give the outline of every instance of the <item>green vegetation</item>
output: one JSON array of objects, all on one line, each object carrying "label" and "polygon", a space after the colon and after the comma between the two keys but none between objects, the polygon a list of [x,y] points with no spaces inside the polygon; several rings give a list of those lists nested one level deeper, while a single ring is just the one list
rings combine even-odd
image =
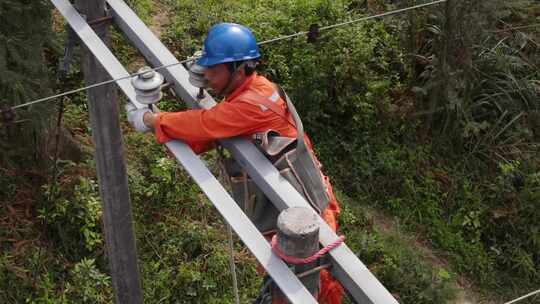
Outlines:
[{"label": "green vegetation", "polygon": [[[349,246],[401,303],[454,303],[463,278],[475,285],[475,291],[501,302],[537,287],[540,280],[540,182],[538,148],[540,129],[538,27],[511,29],[518,26],[538,23],[540,6],[532,1],[450,1],[440,6],[382,20],[371,21],[326,32],[313,44],[300,37],[262,47],[261,73],[284,85],[296,104],[327,173],[334,181],[342,207],[340,226]],[[40,142],[51,142],[55,120],[51,104],[18,112],[20,118],[43,118],[27,125],[17,125],[0,139],[4,152],[0,160],[0,279],[0,303],[111,303],[112,291],[101,225],[101,208],[95,175],[84,94],[67,98],[56,180],[51,180],[53,149]],[[150,135],[135,134],[126,123],[124,127],[130,189],[145,303],[233,303],[228,262],[229,256],[224,222],[187,174],[172,161]],[[311,23],[326,25],[414,4],[421,1],[307,1],[222,1],[134,0],[128,1],[148,24],[157,10],[167,9],[170,20],[162,38],[180,59],[199,50],[209,26],[222,21],[243,23],[253,29],[260,41],[308,29]],[[62,86],[54,85],[59,39],[50,29],[51,16],[47,1],[9,2],[0,5],[0,42],[0,69],[0,95],[14,105],[56,90],[66,90],[82,84],[78,63]],[[235,256],[242,304],[255,298],[262,278],[256,272],[256,262],[239,240],[235,240]],[[131,63],[137,56],[115,32],[113,46],[123,62]],[[169,99],[162,103],[164,108],[175,109],[183,105]],[[203,156],[210,165],[215,161],[214,153]]]},{"label": "green vegetation", "polygon": [[[50,56],[54,45],[54,37],[50,29],[51,19],[51,11],[48,1],[19,1],[5,0],[0,5],[0,16],[1,20],[0,33],[0,94],[2,101],[1,107],[17,105],[25,101],[51,93],[51,88],[54,84],[42,58]],[[31,123],[15,121],[9,128],[3,128],[0,143],[4,152],[0,157],[0,162],[12,165],[28,162],[28,164],[39,165],[43,159],[43,150],[38,148],[44,144],[43,133],[52,112],[49,107],[37,106],[27,112],[31,115],[39,114]],[[7,149],[7,143],[16,143]],[[35,148],[29,149],[32,145]]]}]

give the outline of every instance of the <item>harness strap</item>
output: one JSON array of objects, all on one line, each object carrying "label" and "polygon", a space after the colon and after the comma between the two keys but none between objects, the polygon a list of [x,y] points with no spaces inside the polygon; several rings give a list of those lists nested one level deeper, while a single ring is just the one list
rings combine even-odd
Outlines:
[{"label": "harness strap", "polygon": [[[281,117],[297,130],[297,150],[299,154],[309,153],[304,138],[304,131],[302,122],[292,102],[283,89],[279,86],[274,84],[276,88],[276,101],[271,99],[275,96],[267,97],[255,92],[249,91],[242,93],[237,99],[238,101],[248,103],[257,106],[263,106],[270,110],[277,115]],[[285,110],[277,105],[277,96],[280,96],[284,101],[286,105]]]},{"label": "harness strap", "polygon": [[248,103],[257,106],[263,106],[267,108],[277,115],[281,117],[286,121],[292,126],[296,128],[296,126],[293,119],[286,109],[281,108],[277,103],[270,100],[269,98],[255,92],[248,91],[237,97],[237,101]]},{"label": "harness strap", "polygon": [[[314,155],[312,150],[307,148],[302,122],[295,108],[290,99],[284,91],[276,86],[274,93],[269,97],[264,96],[253,91],[248,91],[237,97],[237,101],[254,105],[262,108],[263,110],[268,109],[295,128],[297,132],[295,152],[286,157],[286,162],[301,185],[306,198],[313,208],[320,212],[325,209],[329,201],[329,196],[326,191],[326,187],[324,181],[324,176],[321,171],[319,163]],[[286,108],[280,107],[277,103],[281,94],[282,98],[286,103]]]}]

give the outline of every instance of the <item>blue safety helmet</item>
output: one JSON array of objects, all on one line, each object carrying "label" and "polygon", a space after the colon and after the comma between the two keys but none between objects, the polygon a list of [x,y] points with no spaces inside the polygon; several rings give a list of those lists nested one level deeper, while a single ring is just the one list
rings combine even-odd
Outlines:
[{"label": "blue safety helmet", "polygon": [[210,30],[204,42],[203,53],[202,57],[197,60],[197,64],[203,66],[211,66],[223,63],[248,60],[259,58],[260,56],[256,40],[253,34],[247,27],[233,23],[221,23],[213,26]]}]

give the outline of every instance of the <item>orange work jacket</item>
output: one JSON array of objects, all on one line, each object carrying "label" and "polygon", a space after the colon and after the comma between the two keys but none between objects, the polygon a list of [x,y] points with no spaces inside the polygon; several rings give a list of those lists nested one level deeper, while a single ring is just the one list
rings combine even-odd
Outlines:
[{"label": "orange work jacket", "polygon": [[[250,91],[275,100],[282,109],[286,109],[286,104],[280,97],[273,84],[266,78],[255,73],[246,79],[244,83],[237,88],[221,102],[209,109],[196,109],[177,112],[163,112],[158,114],[154,127],[158,143],[164,143],[173,139],[181,139],[192,148],[195,153],[199,154],[212,148],[214,140],[241,136],[250,139],[253,134],[269,130],[274,130],[287,137],[296,137],[296,129],[281,117],[270,110],[241,100],[243,92]],[[321,273],[321,290],[319,296],[321,303],[337,304],[341,302],[342,289],[340,285],[332,279],[328,272],[324,270]],[[325,186],[330,199],[328,205],[321,216],[333,230],[337,231],[337,219],[340,209],[328,178],[324,177]],[[311,148],[308,136],[306,136],[307,144]]]},{"label": "orange work jacket", "polygon": [[[198,154],[211,149],[215,140],[225,138],[241,136],[249,138],[255,133],[261,132],[271,129],[279,132],[281,136],[296,137],[296,129],[281,117],[270,110],[241,100],[241,95],[247,91],[252,91],[266,97],[271,97],[276,94],[277,104],[284,109],[286,104],[279,96],[273,84],[266,78],[255,73],[246,79],[244,83],[237,88],[221,102],[209,109],[197,109],[178,112],[163,112],[158,114],[154,127],[158,143],[164,143],[172,139],[179,139],[185,142]],[[332,190],[331,184],[325,176],[325,182],[330,199],[328,206],[323,212],[322,216],[334,230],[338,229],[336,220],[339,213],[339,207]],[[309,147],[309,140],[306,135]]]}]

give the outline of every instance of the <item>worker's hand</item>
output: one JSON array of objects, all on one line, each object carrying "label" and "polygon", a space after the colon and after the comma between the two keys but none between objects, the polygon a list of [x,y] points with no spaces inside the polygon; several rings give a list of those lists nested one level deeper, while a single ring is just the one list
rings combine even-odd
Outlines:
[{"label": "worker's hand", "polygon": [[127,113],[127,118],[129,123],[134,127],[136,131],[143,133],[151,131],[151,128],[145,124],[144,119],[144,115],[147,113],[151,114],[153,113],[149,110],[151,109],[145,108],[137,109],[133,104],[129,103],[125,104],[125,109]]}]

